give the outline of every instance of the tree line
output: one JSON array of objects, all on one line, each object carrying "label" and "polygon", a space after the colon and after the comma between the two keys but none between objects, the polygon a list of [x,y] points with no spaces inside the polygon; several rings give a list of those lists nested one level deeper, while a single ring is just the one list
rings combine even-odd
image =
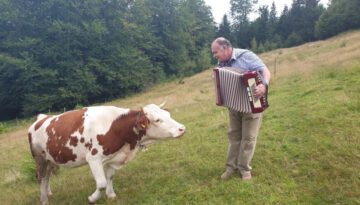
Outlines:
[{"label": "tree line", "polygon": [[[360,1],[356,0],[330,0],[328,8],[321,4],[319,0],[293,0],[290,7],[286,6],[278,16],[275,2],[274,0],[271,7],[265,6],[260,6],[257,11],[255,8],[258,0],[230,0],[231,8],[230,18],[225,14],[217,32],[217,35],[226,37],[239,47],[250,48],[256,52],[260,53],[278,48],[295,46],[307,42],[327,38],[348,30],[360,28]],[[249,16],[253,11],[259,14],[255,20],[250,21]]]},{"label": "tree line", "polygon": [[0,120],[33,115],[40,112],[57,111],[107,101],[141,91],[153,85],[167,80],[191,75],[208,68],[215,63],[211,56],[210,43],[217,36],[223,36],[231,40],[236,47],[251,48],[257,53],[281,47],[287,47],[318,39],[327,38],[349,29],[359,28],[360,21],[358,12],[360,8],[358,0],[332,0],[328,8],[324,8],[317,0],[294,0],[290,8],[285,7],[281,14],[277,16],[275,3],[269,8],[263,5],[258,9],[259,17],[252,21],[249,20],[249,14],[255,11],[257,0],[231,0],[231,23],[226,14],[218,27],[214,21],[210,9],[203,0],[50,0],[0,0]]}]

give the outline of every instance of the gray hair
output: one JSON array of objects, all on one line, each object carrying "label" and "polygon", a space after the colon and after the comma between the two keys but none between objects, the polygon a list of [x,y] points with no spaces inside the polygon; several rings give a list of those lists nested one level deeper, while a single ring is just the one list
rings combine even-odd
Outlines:
[{"label": "gray hair", "polygon": [[223,49],[227,48],[231,48],[232,46],[230,41],[223,37],[219,37],[215,39],[214,42],[215,43],[216,43]]}]

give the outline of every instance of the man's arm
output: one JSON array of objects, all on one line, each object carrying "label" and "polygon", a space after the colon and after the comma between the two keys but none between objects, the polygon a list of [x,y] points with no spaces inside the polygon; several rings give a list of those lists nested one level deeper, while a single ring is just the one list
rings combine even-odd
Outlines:
[{"label": "man's arm", "polygon": [[269,69],[266,67],[264,67],[262,73],[261,73],[265,82],[264,82],[267,86],[269,84],[271,76]]},{"label": "man's arm", "polygon": [[269,70],[266,66],[264,67],[263,68],[261,72],[262,77],[263,75],[263,81],[265,81],[266,82],[262,82],[265,84],[260,84],[256,87],[255,92],[255,96],[259,98],[265,94],[266,92],[267,87],[270,81],[271,75]]}]

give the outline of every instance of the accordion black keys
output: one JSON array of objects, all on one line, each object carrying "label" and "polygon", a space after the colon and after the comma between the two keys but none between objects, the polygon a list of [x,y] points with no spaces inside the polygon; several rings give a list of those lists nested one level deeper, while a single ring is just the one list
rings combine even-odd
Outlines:
[{"label": "accordion black keys", "polygon": [[244,71],[241,69],[232,68],[228,67],[222,68],[214,68],[213,71],[215,84],[216,98],[216,105],[221,106],[225,106],[233,110],[245,113],[259,113],[263,111],[268,107],[267,94],[267,89],[265,95],[260,98],[254,97],[254,92],[257,85],[262,83],[262,77],[258,72],[254,71]]}]

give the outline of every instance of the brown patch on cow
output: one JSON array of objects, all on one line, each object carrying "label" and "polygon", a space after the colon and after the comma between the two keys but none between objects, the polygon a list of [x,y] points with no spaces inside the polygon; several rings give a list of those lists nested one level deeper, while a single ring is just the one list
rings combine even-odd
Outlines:
[{"label": "brown patch on cow", "polygon": [[92,148],[92,144],[90,143],[85,143],[85,147],[88,148],[89,152]]},{"label": "brown patch on cow", "polygon": [[69,140],[71,145],[76,146],[78,141],[79,140],[75,137],[71,135],[77,131],[82,134],[84,127],[84,114],[87,110],[86,108],[80,110],[70,111],[62,114],[52,119],[49,125],[46,129],[46,131],[49,137],[47,143],[47,149],[48,153],[52,156],[55,161],[62,164],[66,163],[69,161],[75,161],[76,157],[77,157],[72,151],[66,144],[67,144]]},{"label": "brown patch on cow", "polygon": [[52,116],[47,116],[38,122],[36,124],[34,128],[35,128],[35,131],[40,128],[45,121]]},{"label": "brown patch on cow", "polygon": [[92,155],[96,155],[98,151],[96,151],[98,150],[94,148],[91,152]]},{"label": "brown patch on cow", "polygon": [[83,137],[81,137],[80,142],[83,143],[85,142],[83,141],[85,141]]},{"label": "brown patch on cow", "polygon": [[[139,111],[131,110],[128,114],[121,116],[114,120],[108,132],[104,135],[97,135],[98,142],[103,148],[103,155],[109,155],[114,153],[127,143],[130,144],[130,149],[134,149],[137,143],[137,141],[141,139],[146,133],[146,129],[148,126],[149,121],[146,116],[143,110]],[[139,134],[136,134],[133,129],[135,126],[139,130]]]},{"label": "brown patch on cow", "polygon": [[89,152],[92,148],[92,139],[90,139],[90,142],[85,143],[85,147],[88,148]]},{"label": "brown patch on cow", "polygon": [[71,136],[70,139],[70,145],[74,146],[75,147],[76,147],[79,140],[78,139],[76,136]]}]

